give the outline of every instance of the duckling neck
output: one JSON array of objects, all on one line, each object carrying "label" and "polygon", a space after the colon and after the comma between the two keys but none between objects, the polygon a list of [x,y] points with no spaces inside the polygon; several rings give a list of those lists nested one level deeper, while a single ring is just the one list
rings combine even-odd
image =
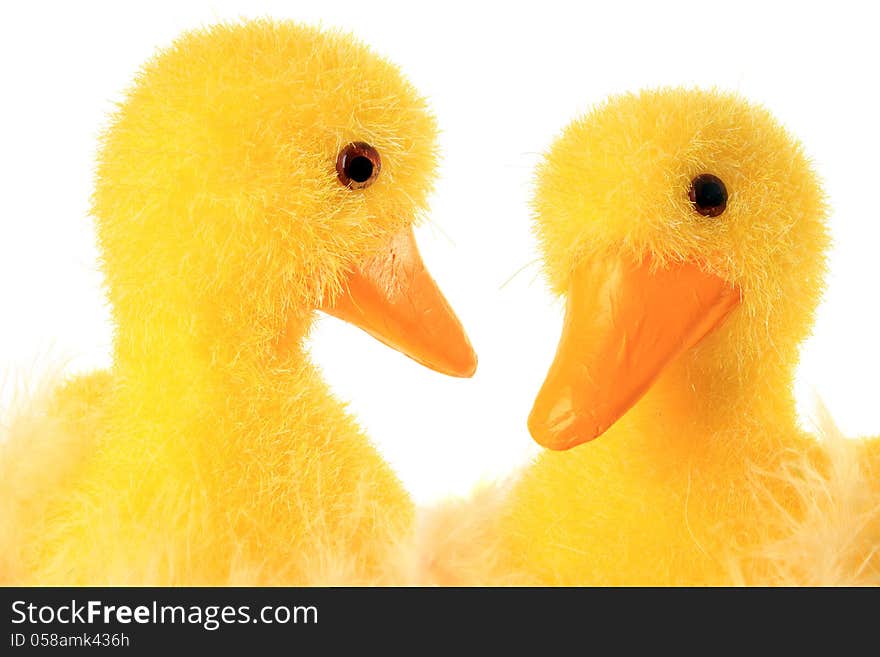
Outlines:
[{"label": "duckling neck", "polygon": [[752,462],[786,447],[793,434],[798,433],[796,409],[792,391],[793,365],[784,359],[756,360],[752,363],[738,364],[736,370],[708,367],[696,357],[686,355],[671,365],[642,400],[630,412],[625,420],[645,441],[644,450],[658,450],[658,456],[668,460],[670,446],[679,445],[683,455],[701,452],[708,456],[713,452],[726,460],[735,457]]},{"label": "duckling neck", "polygon": [[248,432],[236,431],[229,427],[250,427],[257,430],[295,431],[297,425],[307,421],[302,411],[287,413],[288,406],[294,402],[298,408],[328,408],[329,395],[320,377],[307,358],[301,343],[311,321],[311,315],[305,315],[272,334],[264,322],[238,322],[238,328],[218,323],[215,330],[193,330],[185,325],[191,318],[167,318],[158,329],[155,325],[119,333],[115,346],[115,371],[120,383],[119,399],[124,417],[134,415],[142,421],[141,425],[170,436],[177,435],[188,441],[201,438],[212,441],[211,434],[222,433],[231,439]]}]

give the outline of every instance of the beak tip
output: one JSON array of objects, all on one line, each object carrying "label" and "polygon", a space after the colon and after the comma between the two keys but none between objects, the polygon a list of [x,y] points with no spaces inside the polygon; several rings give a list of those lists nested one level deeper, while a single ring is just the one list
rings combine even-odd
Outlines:
[{"label": "beak tip", "polygon": [[464,370],[463,378],[472,378],[475,374],[477,370],[478,364],[478,358],[476,353],[471,349],[470,357],[468,360],[467,366]]},{"label": "beak tip", "polygon": [[472,378],[476,372],[478,364],[478,359],[476,354],[471,348],[469,353],[459,360],[449,365],[449,367],[442,369],[441,372],[450,376],[458,378],[467,379]]},{"label": "beak tip", "polygon": [[599,426],[589,426],[584,423],[581,418],[571,415],[559,418],[543,417],[537,408],[533,408],[528,418],[527,424],[530,435],[542,447],[555,451],[565,451],[595,439],[604,433],[605,429]]},{"label": "beak tip", "polygon": [[459,378],[463,378],[467,379],[471,378],[475,375],[477,368],[477,361],[474,359],[473,363],[464,370],[462,372],[459,376]]}]

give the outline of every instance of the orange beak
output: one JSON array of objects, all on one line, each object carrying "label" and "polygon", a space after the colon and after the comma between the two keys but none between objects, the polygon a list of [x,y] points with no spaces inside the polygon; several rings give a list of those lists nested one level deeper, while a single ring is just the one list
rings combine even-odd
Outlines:
[{"label": "orange beak", "polygon": [[476,369],[477,358],[463,327],[423,263],[411,229],[405,229],[393,237],[386,248],[348,273],[343,291],[333,299],[325,301],[321,309],[362,329],[385,344],[437,372],[458,377],[472,377]]},{"label": "orange beak", "polygon": [[528,426],[533,438],[543,446],[557,450],[568,449],[600,436],[644,395],[666,366],[679,355],[695,345],[720,324],[741,301],[740,289],[690,263],[680,263],[657,271],[648,260],[641,263],[621,260],[609,262],[587,262],[572,273],[562,334],[555,358],[529,417]]}]

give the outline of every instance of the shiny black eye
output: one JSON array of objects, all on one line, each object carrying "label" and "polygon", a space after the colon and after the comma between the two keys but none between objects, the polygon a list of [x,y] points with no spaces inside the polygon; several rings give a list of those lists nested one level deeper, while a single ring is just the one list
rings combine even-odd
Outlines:
[{"label": "shiny black eye", "polygon": [[692,180],[689,192],[689,199],[698,213],[707,217],[717,217],[725,211],[728,199],[727,188],[721,179],[711,174],[706,173],[699,175]]},{"label": "shiny black eye", "polygon": [[375,181],[381,171],[381,159],[377,150],[366,142],[351,142],[341,149],[336,159],[336,169],[339,182],[350,189],[360,189],[368,187]]}]

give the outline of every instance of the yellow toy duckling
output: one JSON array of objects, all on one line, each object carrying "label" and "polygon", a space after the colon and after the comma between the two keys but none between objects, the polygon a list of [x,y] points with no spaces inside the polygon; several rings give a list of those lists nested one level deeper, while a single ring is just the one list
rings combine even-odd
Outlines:
[{"label": "yellow toy duckling", "polygon": [[615,97],[569,126],[556,141],[539,170],[534,205],[539,237],[553,290],[567,297],[566,318],[557,354],[529,417],[529,430],[538,443],[557,451],[544,453],[502,494],[484,493],[470,513],[442,513],[427,540],[424,562],[434,582],[561,585],[846,584],[878,582],[880,537],[876,445],[861,444],[867,458],[831,434],[823,445],[798,428],[792,390],[799,343],[807,336],[821,292],[827,242],[823,193],[802,149],[765,111],[734,95],[693,90],[659,90]]},{"label": "yellow toy duckling", "polygon": [[145,66],[104,136],[93,206],[115,327],[113,368],[72,380],[50,395],[46,408],[18,414],[0,454],[0,582],[28,584],[261,584],[369,583],[387,576],[389,550],[409,531],[413,509],[406,491],[306,358],[302,342],[318,308],[343,317],[428,366],[454,376],[471,376],[477,363],[460,324],[420,261],[410,227],[425,208],[435,169],[435,122],[424,101],[393,66],[350,37],[285,22],[260,21],[220,26],[187,34]]}]

